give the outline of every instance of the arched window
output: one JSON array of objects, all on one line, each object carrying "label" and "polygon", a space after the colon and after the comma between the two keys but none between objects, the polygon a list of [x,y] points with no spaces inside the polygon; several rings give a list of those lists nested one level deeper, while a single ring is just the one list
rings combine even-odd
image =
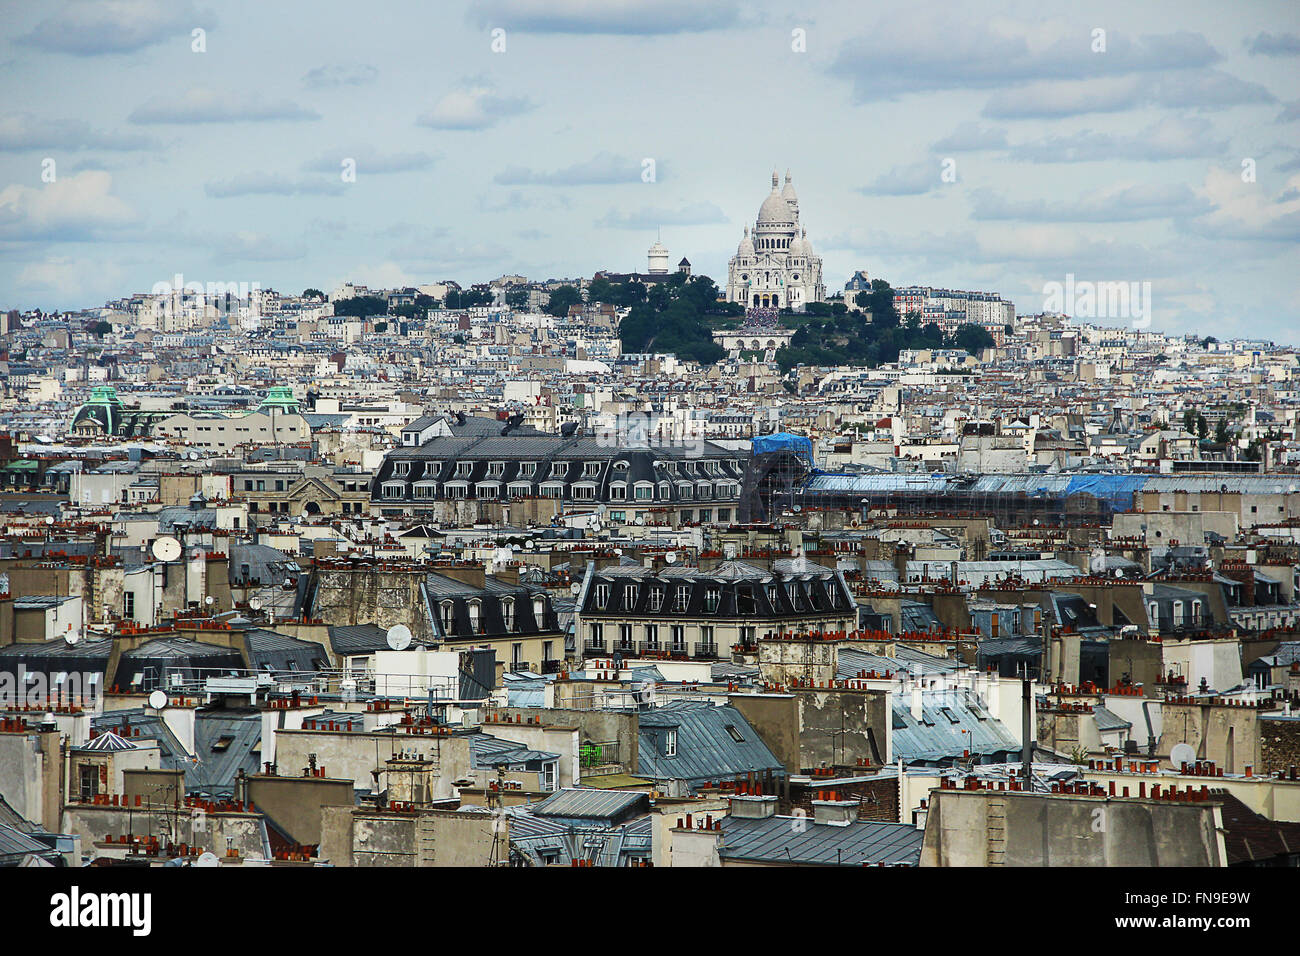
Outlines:
[{"label": "arched window", "polygon": [[504,625],[507,631],[511,631],[515,629],[515,611],[513,598],[504,598],[501,603]]},{"label": "arched window", "polygon": [[454,604],[450,601],[445,601],[440,606],[440,613],[443,633],[449,635],[454,634]]},{"label": "arched window", "polygon": [[472,600],[468,602],[468,613],[471,632],[475,634],[481,633],[481,603],[477,600]]}]

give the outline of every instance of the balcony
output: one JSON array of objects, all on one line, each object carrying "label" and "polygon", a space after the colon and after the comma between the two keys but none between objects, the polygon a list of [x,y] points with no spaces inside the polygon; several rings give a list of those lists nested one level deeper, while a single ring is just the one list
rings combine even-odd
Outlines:
[{"label": "balcony", "polygon": [[715,641],[706,643],[696,643],[694,646],[694,657],[697,659],[704,659],[709,660],[718,658],[718,646]]},{"label": "balcony", "polygon": [[584,644],[584,649],[589,654],[603,654],[607,653],[607,647],[606,643],[603,639],[599,640],[594,640],[588,639]]}]

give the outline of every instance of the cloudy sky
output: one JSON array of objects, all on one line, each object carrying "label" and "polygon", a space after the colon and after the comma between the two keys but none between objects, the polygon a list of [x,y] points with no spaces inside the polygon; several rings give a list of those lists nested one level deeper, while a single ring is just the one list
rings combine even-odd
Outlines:
[{"label": "cloudy sky", "polygon": [[7,3],[0,32],[0,307],[88,307],[183,274],[187,281],[244,281],[291,292],[353,282],[388,286],[451,278],[467,283],[516,272],[538,279],[642,268],[658,228],[672,255],[719,279],[769,188],[772,168],[792,169],[805,225],[833,290],[858,268],[891,282],[1001,291],[1023,312],[1041,311],[1049,281],[1151,282],[1154,328],[1300,343],[1300,3],[1170,2],[895,4],[670,0],[478,0],[474,2],[187,0]]}]

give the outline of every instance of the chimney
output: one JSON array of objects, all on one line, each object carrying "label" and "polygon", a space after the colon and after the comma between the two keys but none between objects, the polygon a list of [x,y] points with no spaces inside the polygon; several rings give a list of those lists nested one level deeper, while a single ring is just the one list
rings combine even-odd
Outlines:
[{"label": "chimney", "polygon": [[847,826],[857,820],[858,802],[854,800],[812,800],[813,823],[817,825],[840,826]]},{"label": "chimney", "polygon": [[763,795],[759,796],[745,795],[733,795],[730,799],[730,815],[739,818],[756,818],[760,819],[773,817],[776,811],[777,799],[776,795]]},{"label": "chimney", "polygon": [[913,719],[917,721],[921,721],[923,716],[922,701],[922,685],[921,681],[918,677],[911,685],[911,703],[910,708]]}]

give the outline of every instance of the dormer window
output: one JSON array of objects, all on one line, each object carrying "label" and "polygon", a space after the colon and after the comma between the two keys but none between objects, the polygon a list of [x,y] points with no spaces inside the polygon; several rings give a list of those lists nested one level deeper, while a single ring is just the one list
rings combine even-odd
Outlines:
[{"label": "dormer window", "polygon": [[609,599],[610,589],[608,584],[597,584],[595,591],[595,597],[596,607],[603,609],[607,607]]},{"label": "dormer window", "polygon": [[681,612],[686,611],[689,604],[690,594],[690,585],[679,585],[676,590],[674,607],[674,611]]},{"label": "dormer window", "polygon": [[440,606],[440,615],[443,633],[449,635],[454,634],[454,603],[450,601],[445,601]]},{"label": "dormer window", "polygon": [[627,584],[624,588],[624,594],[623,599],[624,609],[631,609],[635,607],[638,595],[638,587],[633,584]]},{"label": "dormer window", "polygon": [[400,461],[396,463],[394,474],[400,476],[405,476],[409,475],[411,467],[411,461]]},{"label": "dormer window", "polygon": [[505,466],[505,461],[493,461],[488,464],[487,475],[493,478],[499,478],[504,474]]},{"label": "dormer window", "polygon": [[513,598],[506,598],[501,601],[502,614],[504,625],[507,631],[511,631],[515,629],[515,610]]},{"label": "dormer window", "polygon": [[583,473],[584,477],[593,478],[599,476],[602,467],[600,462],[585,462]]},{"label": "dormer window", "polygon": [[457,463],[455,473],[457,478],[464,478],[470,475],[474,466],[474,462],[470,461],[462,461]]}]

